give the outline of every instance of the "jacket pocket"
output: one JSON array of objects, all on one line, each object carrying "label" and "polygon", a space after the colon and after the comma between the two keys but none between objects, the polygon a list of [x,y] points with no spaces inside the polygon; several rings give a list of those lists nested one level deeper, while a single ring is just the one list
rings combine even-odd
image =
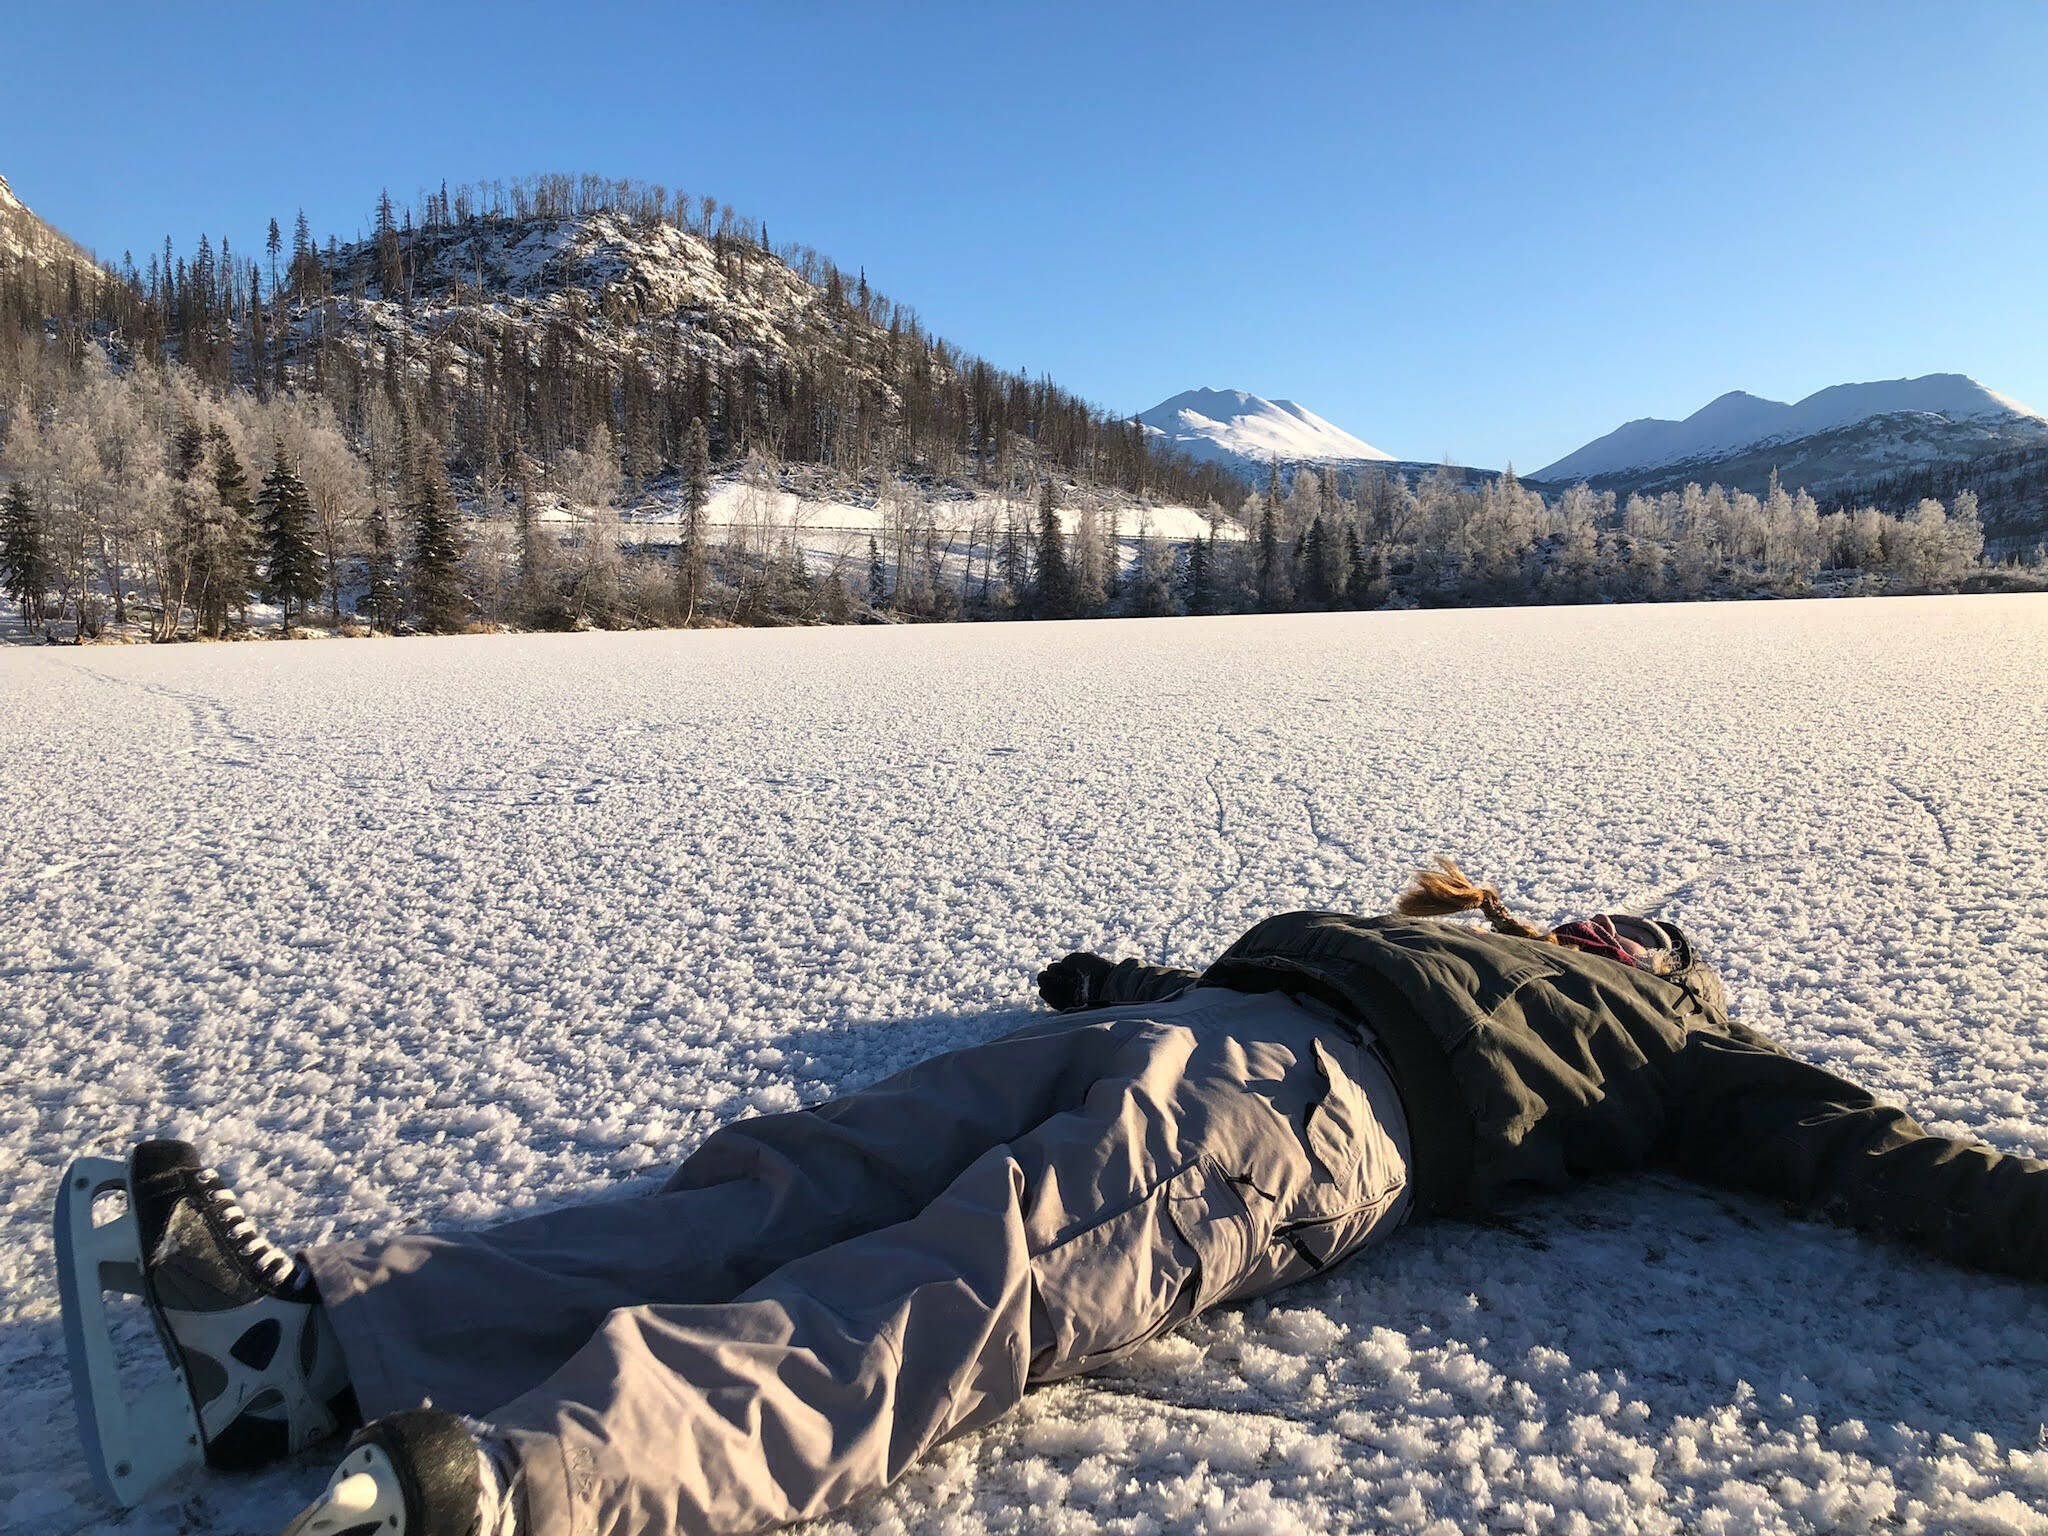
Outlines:
[{"label": "jacket pocket", "polygon": [[1035,1290],[1032,1380],[1047,1380],[1090,1369],[1179,1324],[1226,1294],[1246,1270],[1253,1250],[1250,1215],[1239,1193],[1207,1158],[1188,1164],[1126,1210],[1065,1239],[1031,1260]]},{"label": "jacket pocket", "polygon": [[1487,1020],[1520,989],[1535,980],[1554,980],[1563,974],[1563,968],[1547,961],[1534,959],[1482,974],[1473,991],[1473,1003],[1478,1020]]}]

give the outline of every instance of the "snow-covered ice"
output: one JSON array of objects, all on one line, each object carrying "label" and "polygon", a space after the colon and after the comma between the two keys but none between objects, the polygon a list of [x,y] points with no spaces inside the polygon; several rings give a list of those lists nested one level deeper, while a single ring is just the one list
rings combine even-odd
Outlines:
[{"label": "snow-covered ice", "polygon": [[[722,1120],[806,1103],[1028,1018],[1034,968],[1073,946],[1201,963],[1262,914],[1310,904],[1381,910],[1416,860],[1450,850],[1540,918],[1612,903],[1659,903],[1712,947],[1741,1016],[1914,1106],[1939,1129],[2048,1153],[2048,602],[1984,597],[949,627],[627,634],[0,652],[0,1416],[0,1530],[273,1532],[326,1475],[321,1457],[252,1480],[190,1480],[123,1520],[94,1501],[75,1440],[47,1239],[53,1183],[68,1157],[170,1132],[200,1139],[273,1234],[293,1242],[498,1215],[646,1185]],[[952,1444],[893,1489],[816,1528],[836,1532],[2048,1531],[2048,1289],[1963,1273],[1725,1194],[1657,1178],[1600,1185],[1518,1207],[1499,1225],[1414,1228],[1322,1281],[1207,1317],[1109,1373],[1044,1390],[997,1428]],[[125,1344],[146,1370],[155,1346],[134,1317]]]}]

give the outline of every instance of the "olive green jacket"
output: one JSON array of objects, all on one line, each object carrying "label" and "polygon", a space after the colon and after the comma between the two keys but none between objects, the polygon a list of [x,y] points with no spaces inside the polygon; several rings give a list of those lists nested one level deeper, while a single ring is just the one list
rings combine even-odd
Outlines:
[{"label": "olive green jacket", "polygon": [[1370,1027],[1400,1086],[1413,1138],[1417,1208],[1441,1214],[1489,1210],[1519,1187],[1557,1188],[1575,1178],[1664,1166],[1719,1184],[1773,1196],[1814,1214],[1930,1249],[1957,1263],[2048,1279],[2048,1164],[1927,1133],[1909,1115],[1729,1018],[1721,984],[1688,943],[1682,968],[1667,978],[1576,949],[1437,920],[1310,911],[1277,915],[1252,928],[1202,973],[1126,960],[1089,985],[1089,1006],[1158,999],[1195,983],[1314,996]]}]

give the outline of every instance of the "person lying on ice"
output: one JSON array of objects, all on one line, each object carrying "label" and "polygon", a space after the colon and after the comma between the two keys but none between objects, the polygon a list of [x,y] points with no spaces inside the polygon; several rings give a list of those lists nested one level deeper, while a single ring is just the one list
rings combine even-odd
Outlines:
[{"label": "person lying on ice", "polygon": [[[296,1536],[752,1532],[831,1511],[890,1482],[933,1445],[998,1418],[1036,1384],[1100,1367],[1203,1310],[1320,1274],[1414,1218],[1482,1212],[1518,1189],[1659,1166],[1797,1206],[1975,1267],[2048,1278],[2048,1164],[1925,1133],[1908,1115],[1729,1018],[1722,988],[1687,936],[1672,924],[1606,914],[1541,932],[1444,861],[1418,875],[1389,917],[1299,911],[1262,921],[1202,973],[1073,953],[1038,977],[1055,1016],[804,1111],[739,1121],[716,1131],[656,1194],[556,1209],[485,1230],[317,1246],[295,1259],[266,1242],[188,1146],[144,1143],[129,1166],[148,1297],[182,1360],[214,1467],[260,1465],[365,1417],[324,1494],[288,1528]],[[1477,907],[1491,929],[1427,919]]]}]

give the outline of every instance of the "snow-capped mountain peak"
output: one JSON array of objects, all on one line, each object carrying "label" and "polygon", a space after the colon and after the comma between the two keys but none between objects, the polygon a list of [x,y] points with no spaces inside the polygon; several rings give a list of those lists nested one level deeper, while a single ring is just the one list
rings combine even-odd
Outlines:
[{"label": "snow-capped mountain peak", "polygon": [[1834,385],[1789,404],[1733,390],[1680,421],[1646,417],[1631,421],[1537,472],[1540,480],[1575,480],[1713,461],[1886,418],[1909,418],[1928,425],[2013,426],[2028,432],[2048,424],[2048,417],[1960,373],[1935,373],[1915,378]]},{"label": "snow-capped mountain peak", "polygon": [[1167,445],[1198,460],[1228,462],[1239,465],[1262,465],[1276,458],[1289,462],[1331,462],[1390,461],[1393,456],[1349,434],[1291,399],[1269,400],[1244,391],[1201,388],[1175,395],[1139,415],[1138,421]]}]

